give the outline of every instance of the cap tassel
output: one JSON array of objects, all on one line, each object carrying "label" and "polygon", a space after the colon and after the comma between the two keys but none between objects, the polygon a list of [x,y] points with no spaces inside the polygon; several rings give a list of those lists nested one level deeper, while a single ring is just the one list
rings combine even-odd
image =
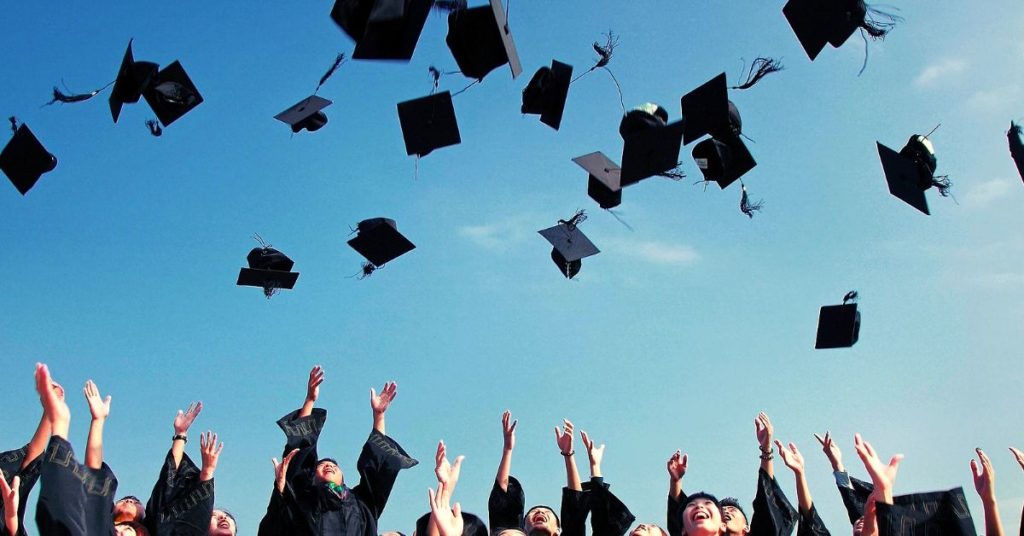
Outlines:
[{"label": "cap tassel", "polygon": [[360,271],[346,278],[357,278],[358,280],[362,280],[367,278],[371,276],[379,267],[370,262],[366,261],[362,263]]},{"label": "cap tassel", "polygon": [[276,294],[279,290],[275,284],[271,283],[266,283],[263,287],[264,294],[267,299],[269,299]]},{"label": "cap tassel", "polygon": [[612,215],[616,220],[630,231],[633,232],[636,230],[622,218],[618,211],[608,208],[610,209],[605,209],[608,213]]},{"label": "cap tassel", "polygon": [[780,60],[764,57],[757,57],[751,64],[750,68],[747,70],[746,81],[742,84],[738,86],[734,86],[730,89],[744,90],[752,87],[768,74],[785,70]]},{"label": "cap tassel", "polygon": [[101,88],[87,93],[79,94],[66,94],[60,90],[57,86],[53,86],[53,96],[51,100],[43,105],[46,106],[51,105],[57,102],[63,103],[73,103],[85,101],[90,99],[112,85],[114,80]]},{"label": "cap tassel", "polygon": [[161,137],[163,130],[159,123],[156,119],[148,119],[145,123],[149,130],[151,134],[155,137]]},{"label": "cap tassel", "polygon": [[757,202],[751,203],[745,186],[741,182],[741,192],[740,211],[752,219],[754,215],[754,212],[762,210],[764,204],[763,200],[758,200]]},{"label": "cap tassel", "polygon": [[18,125],[17,120],[15,116],[10,116],[8,119],[11,124],[11,128],[12,132],[16,134],[18,129]]},{"label": "cap tassel", "polygon": [[624,115],[626,112],[624,104],[624,99],[621,86],[613,72],[607,67],[613,55],[615,48],[618,46],[619,38],[610,30],[604,35],[606,38],[604,46],[595,41],[592,46],[599,56],[599,58],[594,66],[579,75],[570,81],[570,85],[591,72],[599,68],[603,69],[608,73],[616,87],[620,101],[620,105]]},{"label": "cap tassel", "polygon": [[679,181],[686,178],[686,175],[682,168],[682,163],[680,160],[673,169],[660,173],[658,175],[675,181]]},{"label": "cap tassel", "polygon": [[859,296],[857,290],[851,290],[844,296],[843,301],[843,305],[845,305],[849,302],[857,300]]},{"label": "cap tassel", "polygon": [[948,175],[942,175],[940,176],[933,176],[931,180],[931,186],[934,186],[942,197],[951,197],[951,191],[952,183]]},{"label": "cap tassel", "polygon": [[314,96],[318,92],[321,87],[337,70],[345,61],[345,53],[339,53],[331,66],[320,79],[318,84],[314,92]]},{"label": "cap tassel", "polygon": [[886,12],[874,7],[868,6],[864,19],[861,22],[860,26],[872,39],[881,40],[887,36],[897,24],[903,22],[903,18],[897,15]]},{"label": "cap tassel", "polygon": [[575,231],[579,224],[586,221],[587,217],[586,213],[584,209],[579,209],[570,219],[566,220],[559,219],[558,222],[559,224],[563,224],[567,227],[569,231]]}]

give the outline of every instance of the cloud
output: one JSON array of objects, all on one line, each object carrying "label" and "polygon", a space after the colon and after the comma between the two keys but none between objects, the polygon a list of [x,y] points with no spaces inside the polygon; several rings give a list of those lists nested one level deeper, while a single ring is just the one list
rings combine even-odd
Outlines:
[{"label": "cloud", "polygon": [[615,251],[616,255],[621,257],[653,264],[676,266],[691,266],[701,259],[700,254],[691,246],[652,241],[616,241],[603,244],[605,249]]},{"label": "cloud", "polygon": [[974,185],[964,194],[963,199],[964,204],[967,208],[974,209],[978,209],[986,207],[995,201],[1010,193],[1013,188],[1013,184],[1009,181],[1004,179],[994,179]]},{"label": "cloud", "polygon": [[967,62],[961,59],[950,58],[938,63],[927,66],[915,79],[914,84],[920,88],[930,86],[940,79],[947,78],[957,75],[965,71],[967,67]]},{"label": "cloud", "polygon": [[521,226],[510,220],[502,222],[497,222],[484,225],[461,226],[458,230],[459,235],[486,249],[494,251],[505,252],[525,239],[526,233]]},{"label": "cloud", "polygon": [[1013,107],[1021,92],[1019,87],[1015,85],[1008,85],[993,89],[977,91],[968,98],[967,105],[974,109],[984,111],[997,111]]}]

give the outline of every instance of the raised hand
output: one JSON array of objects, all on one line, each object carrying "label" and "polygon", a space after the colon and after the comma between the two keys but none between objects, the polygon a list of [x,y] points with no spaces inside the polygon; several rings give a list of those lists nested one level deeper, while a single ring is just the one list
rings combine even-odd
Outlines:
[{"label": "raised hand", "polygon": [[502,422],[504,442],[504,450],[509,451],[514,450],[515,440],[515,430],[518,420],[512,420],[510,411],[506,410],[502,416]]},{"label": "raised hand", "polygon": [[834,471],[840,472],[844,471],[844,467],[842,463],[842,454],[838,445],[831,436],[830,432],[826,432],[825,436],[823,437],[816,433],[814,435],[821,445],[824,453],[828,458]]},{"label": "raised hand", "polygon": [[560,451],[563,456],[568,456],[574,453],[573,446],[573,435],[574,427],[571,421],[567,419],[563,419],[564,431],[557,426],[554,428],[556,443]]},{"label": "raised hand", "polygon": [[601,476],[600,467],[603,457],[605,446],[604,444],[597,446],[585,431],[581,431],[581,438],[587,450],[591,468],[592,476]]},{"label": "raised hand", "polygon": [[87,380],[84,389],[83,389],[93,420],[105,420],[110,413],[111,399],[110,394],[103,400],[96,385],[92,380]]},{"label": "raised hand", "polygon": [[898,469],[899,464],[903,458],[903,454],[898,454],[892,457],[888,465],[883,463],[870,443],[864,441],[858,432],[855,436],[855,448],[872,479],[874,485],[881,495],[878,500],[888,504],[892,504],[892,491]]},{"label": "raised hand", "polygon": [[310,371],[307,385],[306,400],[308,402],[316,402],[319,395],[319,388],[324,380],[324,371],[321,365],[315,365]]},{"label": "raised hand", "polygon": [[36,390],[39,395],[44,414],[50,423],[53,435],[66,439],[70,421],[70,411],[64,397],[64,389],[53,380],[47,366],[37,362],[35,372]]},{"label": "raised hand", "polygon": [[794,443],[790,442],[787,449],[780,441],[775,440],[775,444],[778,450],[779,454],[786,466],[792,470],[797,475],[803,475],[805,466],[804,459]]},{"label": "raised hand", "polygon": [[994,487],[995,475],[990,461],[986,454],[978,447],[976,450],[978,456],[978,460],[971,459],[970,465],[976,490],[983,500],[995,500],[995,491]]},{"label": "raised hand", "polygon": [[761,451],[767,453],[771,451],[771,446],[773,434],[773,427],[770,420],[765,412],[760,412],[755,419],[755,430]]},{"label": "raised hand", "polygon": [[688,456],[687,454],[681,454],[681,450],[676,450],[668,460],[667,465],[667,470],[672,480],[675,481],[682,480],[687,470]]},{"label": "raised hand", "polygon": [[286,478],[288,467],[293,458],[296,456],[300,449],[296,448],[291,451],[285,456],[281,462],[278,462],[277,458],[271,458],[275,473],[275,487],[279,493],[283,493],[286,481]]},{"label": "raised hand", "polygon": [[379,395],[376,392],[372,387],[370,390],[370,401],[371,407],[375,415],[380,415],[385,413],[391,403],[397,395],[397,384],[394,382],[386,382]]},{"label": "raised hand", "polygon": [[202,401],[191,402],[186,411],[179,410],[174,419],[173,424],[175,435],[186,435],[190,427],[203,408]]},{"label": "raised hand", "polygon": [[217,443],[218,438],[217,434],[211,431],[205,433],[200,435],[200,439],[202,462],[202,467],[200,475],[200,481],[206,481],[212,479],[214,475],[221,452],[224,446],[223,442]]},{"label": "raised hand", "polygon": [[4,509],[4,523],[11,535],[18,533],[18,514],[20,503],[19,491],[20,487],[20,476],[15,476],[9,486],[7,482],[6,478],[2,470],[0,470],[0,494],[2,498]]},{"label": "raised hand", "polygon": [[1024,468],[1024,452],[1019,449],[1012,447],[1008,448],[1014,456],[1016,460],[1020,465],[1023,470]]},{"label": "raised hand", "polygon": [[430,504],[432,521],[437,528],[439,536],[461,536],[464,528],[464,521],[461,510],[461,505],[457,502],[452,509],[450,505],[450,493],[446,492],[444,483],[439,483],[436,494],[433,489],[428,488],[428,500]]},{"label": "raised hand", "polygon": [[456,457],[454,464],[450,464],[446,456],[446,446],[443,441],[439,441],[435,459],[435,475],[439,483],[444,484],[449,491],[449,493],[453,492],[459,478],[461,466],[464,456],[461,455]]}]

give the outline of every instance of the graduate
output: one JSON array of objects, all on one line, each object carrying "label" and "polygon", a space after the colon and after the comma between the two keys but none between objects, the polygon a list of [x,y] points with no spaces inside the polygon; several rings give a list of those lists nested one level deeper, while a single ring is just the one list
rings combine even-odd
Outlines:
[{"label": "graduate", "polygon": [[[601,469],[605,445],[597,445],[584,430],[581,435],[589,457],[591,480],[582,487],[589,496],[587,501],[591,515],[591,527],[593,536],[623,536],[636,518],[622,501],[617,498],[610,490],[610,485],[605,482]],[[631,532],[631,536],[665,536],[664,531],[655,525],[651,524],[640,524]]]},{"label": "graduate", "polygon": [[797,532],[797,536],[828,536],[830,533],[819,516],[813,502],[806,478],[804,458],[794,443],[790,442],[787,447],[783,445],[781,441],[775,440],[779,455],[787,467],[793,471],[796,482],[799,514],[799,520]]},{"label": "graduate", "polygon": [[[461,466],[464,456],[457,456],[454,463],[450,463],[447,457],[447,447],[442,439],[438,445],[435,457],[435,475],[439,483],[438,494],[444,493],[445,497],[439,497],[439,503],[444,502],[450,503],[450,498],[454,493],[461,471]],[[488,536],[488,528],[479,517],[471,513],[462,512],[462,530],[458,536]],[[432,513],[428,511],[416,521],[414,536],[440,536],[440,530],[433,520]],[[380,536],[398,535],[402,533],[390,532]]]},{"label": "graduate", "polygon": [[715,496],[703,492],[699,492],[690,495],[681,501],[681,534],[688,536],[719,536],[727,532],[722,516],[720,503]]},{"label": "graduate", "polygon": [[[8,532],[5,536],[27,536],[24,526],[24,517],[28,497],[38,478],[42,461],[40,456],[45,450],[50,437],[50,424],[44,413],[29,443],[18,449],[0,453],[0,493],[3,499],[0,503],[0,511],[3,515],[2,527]],[[54,382],[51,387],[60,398],[64,398],[64,390],[60,385]]]},{"label": "graduate", "polygon": [[377,536],[377,522],[385,506],[399,471],[417,464],[385,431],[385,413],[397,394],[397,385],[393,382],[386,383],[379,395],[371,387],[370,404],[373,416],[373,427],[357,462],[360,481],[354,488],[346,485],[343,472],[334,458],[319,458],[318,439],[328,416],[326,410],[314,407],[319,395],[319,388],[324,380],[324,370],[318,364],[310,371],[305,400],[301,408],[282,417],[277,423],[287,436],[283,460],[280,464],[275,461],[275,487],[268,511],[260,525],[259,535],[280,534],[286,536],[298,534],[312,534],[320,536]]}]

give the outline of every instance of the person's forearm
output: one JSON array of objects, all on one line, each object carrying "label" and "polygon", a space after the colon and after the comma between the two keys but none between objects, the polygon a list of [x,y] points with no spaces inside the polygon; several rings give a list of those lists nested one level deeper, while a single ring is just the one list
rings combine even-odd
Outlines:
[{"label": "person's forearm", "polygon": [[676,479],[670,476],[669,491],[669,495],[672,499],[677,500],[680,498],[683,492],[682,479]]},{"label": "person's forearm", "polygon": [[602,476],[600,463],[595,463],[591,459],[590,468],[591,478],[603,477]]},{"label": "person's forearm", "polygon": [[800,512],[803,516],[809,514],[812,506],[812,498],[805,475],[801,472],[796,474],[796,481],[799,509]]},{"label": "person's forearm", "polygon": [[773,463],[772,460],[773,455],[770,450],[767,452],[762,451],[761,459],[760,464],[760,469],[766,472],[769,477],[774,477]]},{"label": "person's forearm", "polygon": [[16,510],[13,514],[5,514],[5,525],[8,532],[10,536],[17,536],[19,528],[19,522]]},{"label": "person's forearm", "polygon": [[91,423],[90,430],[88,436],[85,460],[86,466],[92,469],[101,469],[103,461],[103,435],[104,419],[94,419]]},{"label": "person's forearm", "polygon": [[575,459],[573,454],[567,455],[563,455],[566,469],[567,483],[567,487],[572,490],[578,491],[582,491],[582,488],[579,474]]},{"label": "person's forearm", "polygon": [[374,430],[383,435],[386,435],[385,420],[385,414],[382,412],[374,412],[373,417],[373,426]]},{"label": "person's forearm", "polygon": [[40,421],[34,434],[28,445],[26,455],[22,463],[22,468],[24,468],[41,454],[45,450],[49,440],[50,432],[50,424],[45,415],[40,417]]},{"label": "person's forearm", "polygon": [[999,514],[997,503],[994,497],[989,499],[987,498],[982,501],[984,509],[985,518],[986,536],[1003,536],[1003,529],[1001,520]]},{"label": "person's forearm", "polygon": [[496,482],[502,491],[507,491],[509,480],[511,466],[512,450],[505,448],[503,451],[496,478]]},{"label": "person's forearm", "polygon": [[[174,463],[174,468],[178,469],[183,458],[186,441],[183,439],[173,439],[171,452]],[[186,435],[184,434],[175,434],[178,435]]]},{"label": "person's forearm", "polygon": [[315,400],[306,399],[301,407],[299,411],[298,417],[301,418],[307,417],[311,415],[315,404]]}]

